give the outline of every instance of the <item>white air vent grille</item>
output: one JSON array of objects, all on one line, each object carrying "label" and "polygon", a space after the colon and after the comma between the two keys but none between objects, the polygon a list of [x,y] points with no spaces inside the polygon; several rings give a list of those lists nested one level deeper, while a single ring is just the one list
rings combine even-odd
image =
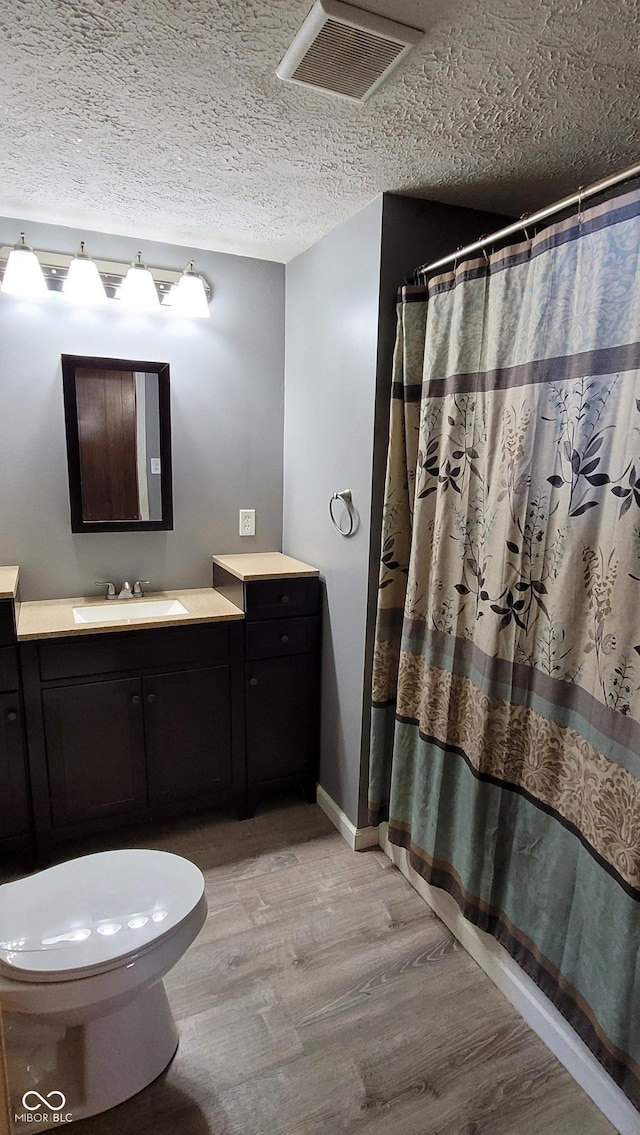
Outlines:
[{"label": "white air vent grille", "polygon": [[359,100],[365,96],[372,86],[404,50],[403,46],[329,19],[291,77],[295,80]]},{"label": "white air vent grille", "polygon": [[351,100],[363,101],[371,95],[423,34],[417,30],[335,0],[317,0],[276,73],[282,79],[310,86]]}]

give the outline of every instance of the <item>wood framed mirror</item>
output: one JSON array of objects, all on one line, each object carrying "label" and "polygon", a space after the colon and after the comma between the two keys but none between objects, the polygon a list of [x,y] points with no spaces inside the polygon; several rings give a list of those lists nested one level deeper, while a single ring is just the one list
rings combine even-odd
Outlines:
[{"label": "wood framed mirror", "polygon": [[72,532],[97,532],[169,530],[173,529],[169,365],[164,363],[62,354],[62,369]]}]

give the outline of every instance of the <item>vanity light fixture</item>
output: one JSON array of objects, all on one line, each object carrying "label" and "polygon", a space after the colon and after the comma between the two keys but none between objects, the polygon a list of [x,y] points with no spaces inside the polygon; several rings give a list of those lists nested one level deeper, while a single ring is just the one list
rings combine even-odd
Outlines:
[{"label": "vanity light fixture", "polygon": [[171,295],[169,302],[172,314],[190,318],[210,318],[209,306],[202,279],[194,268],[194,262],[190,261],[181,276]]},{"label": "vanity light fixture", "polygon": [[117,298],[128,308],[133,310],[150,312],[160,310],[160,303],[153,278],[147,266],[142,259],[141,252],[138,252],[119,290]]},{"label": "vanity light fixture", "polygon": [[0,290],[8,294],[31,299],[40,299],[47,296],[48,290],[39,260],[31,247],[26,243],[24,233],[21,233],[20,240],[11,251],[8,257]]},{"label": "vanity light fixture", "polygon": [[44,298],[53,293],[62,293],[65,301],[83,306],[92,305],[114,306],[113,301],[119,301],[120,308],[142,312],[166,312],[189,318],[208,318],[211,289],[206,279],[197,273],[191,260],[184,271],[146,266],[139,251],[133,262],[92,259],[86,251],[83,240],[77,254],[35,251],[27,244],[23,233],[16,247],[5,245],[0,248],[0,274],[4,271],[0,291],[29,298]]},{"label": "vanity light fixture", "polygon": [[107,296],[97,266],[85,250],[85,243],[81,240],[79,250],[69,266],[68,272],[63,284],[62,291],[65,299],[71,302],[84,305],[103,304],[107,302]]}]

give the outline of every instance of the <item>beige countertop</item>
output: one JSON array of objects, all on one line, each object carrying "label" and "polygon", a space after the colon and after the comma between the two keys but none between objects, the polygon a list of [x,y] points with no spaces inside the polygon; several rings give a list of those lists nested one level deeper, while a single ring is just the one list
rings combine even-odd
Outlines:
[{"label": "beige countertop", "polygon": [[251,581],[255,580],[285,578],[297,576],[319,576],[319,570],[303,562],[278,552],[257,553],[222,555],[212,556],[213,562],[242,581]]},{"label": "beige countertop", "polygon": [[[97,596],[21,603],[18,621],[18,639],[22,641],[55,637],[84,635],[153,627],[162,627],[244,619],[244,612],[212,588],[202,588],[148,593],[144,598],[127,600],[127,618],[110,623],[75,623],[72,607],[88,607],[105,604],[104,598]],[[160,600],[179,600],[187,610],[187,614],[175,614],[149,618],[144,616],[145,601],[150,602]]]},{"label": "beige countertop", "polygon": [[18,566],[4,566],[0,568],[0,599],[12,599],[16,597],[18,584],[19,570]]}]

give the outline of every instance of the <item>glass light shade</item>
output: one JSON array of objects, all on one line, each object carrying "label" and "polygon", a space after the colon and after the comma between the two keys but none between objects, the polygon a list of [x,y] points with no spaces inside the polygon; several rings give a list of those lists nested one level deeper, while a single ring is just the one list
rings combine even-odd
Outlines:
[{"label": "glass light shade", "polygon": [[32,299],[39,299],[48,296],[48,289],[37,256],[24,240],[24,234],[21,234],[21,240],[12,250],[7,261],[1,286],[1,290],[5,293]]},{"label": "glass light shade", "polygon": [[209,306],[203,282],[199,275],[193,270],[193,261],[183,273],[174,289],[171,301],[171,312],[176,315],[191,318],[210,318]]},{"label": "glass light shade", "polygon": [[138,253],[135,261],[129,270],[118,292],[118,297],[128,308],[138,311],[159,311],[160,303],[152,275],[141,259],[142,254]]},{"label": "glass light shade", "polygon": [[107,302],[105,290],[96,265],[84,250],[84,242],[82,242],[80,251],[71,262],[62,290],[65,299],[76,304],[88,305],[103,304]]}]

